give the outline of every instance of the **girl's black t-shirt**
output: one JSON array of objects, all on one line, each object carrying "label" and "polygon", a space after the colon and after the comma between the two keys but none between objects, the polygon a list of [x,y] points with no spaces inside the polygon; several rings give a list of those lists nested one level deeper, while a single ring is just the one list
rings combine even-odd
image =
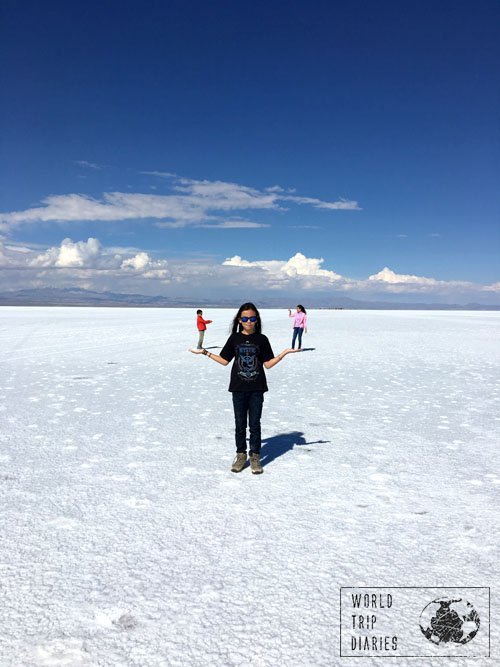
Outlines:
[{"label": "girl's black t-shirt", "polygon": [[264,334],[256,333],[247,335],[240,333],[234,333],[228,339],[220,353],[223,359],[230,361],[234,358],[234,362],[231,371],[231,376],[229,388],[229,392],[246,391],[267,391],[268,389],[263,364],[273,358],[274,354],[268,339]]}]

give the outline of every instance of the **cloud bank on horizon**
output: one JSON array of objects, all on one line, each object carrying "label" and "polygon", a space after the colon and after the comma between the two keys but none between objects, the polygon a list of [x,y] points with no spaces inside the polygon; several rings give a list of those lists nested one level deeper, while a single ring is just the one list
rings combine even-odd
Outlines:
[{"label": "cloud bank on horizon", "polygon": [[[142,292],[167,294],[179,289],[194,296],[201,291],[221,294],[228,290],[252,289],[257,292],[339,294],[381,296],[385,294],[416,295],[450,298],[455,294],[467,300],[476,295],[500,295],[500,282],[484,285],[458,280],[441,280],[426,276],[398,273],[386,266],[375,273],[362,278],[349,277],[326,267],[324,257],[309,257],[301,250],[286,258],[249,260],[236,253],[222,260],[215,257],[201,258],[192,253],[181,260],[169,256],[159,257],[157,252],[138,247],[107,246],[95,237],[75,241],[68,235],[57,245],[46,246],[17,242],[15,236],[17,230],[42,225],[69,227],[88,222],[115,223],[133,221],[143,226],[160,230],[192,228],[226,230],[237,229],[257,231],[272,225],[242,217],[256,211],[268,211],[285,217],[290,206],[304,206],[329,212],[362,210],[357,201],[339,198],[335,202],[306,197],[277,185],[260,189],[230,182],[187,179],[165,172],[140,172],[167,181],[172,191],[168,194],[106,192],[99,198],[83,194],[51,195],[43,199],[40,206],[0,214],[0,276],[6,280],[3,290],[40,287],[83,287],[87,289]],[[86,161],[78,161],[79,166],[97,171],[106,168]]]},{"label": "cloud bank on horizon", "polygon": [[216,293],[233,290],[253,290],[257,293],[271,292],[320,293],[380,294],[422,294],[447,296],[459,289],[466,294],[483,293],[500,294],[500,282],[485,286],[463,281],[443,281],[421,276],[398,274],[387,267],[365,279],[353,279],[323,268],[324,259],[307,257],[301,251],[286,260],[266,260],[248,261],[237,255],[218,262],[209,259],[183,260],[155,260],[146,252],[138,249],[105,247],[95,238],[75,242],[66,237],[59,246],[40,252],[27,247],[0,243],[0,271],[15,276],[12,286],[22,277],[22,287],[83,287],[87,289],[116,290],[121,288],[127,291],[144,289],[146,282],[158,293],[163,286],[178,289],[181,285],[193,289],[193,296],[197,291],[211,289]]}]

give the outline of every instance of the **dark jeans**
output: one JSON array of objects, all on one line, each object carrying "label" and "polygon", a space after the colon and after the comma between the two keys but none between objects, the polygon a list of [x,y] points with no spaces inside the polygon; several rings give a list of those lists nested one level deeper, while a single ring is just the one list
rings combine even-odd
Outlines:
[{"label": "dark jeans", "polygon": [[295,347],[295,342],[298,335],[298,349],[302,349],[301,348],[302,335],[304,330],[302,327],[295,327],[293,328],[292,349],[296,348]]},{"label": "dark jeans", "polygon": [[247,417],[250,430],[250,452],[259,453],[261,448],[261,426],[260,422],[261,418],[264,398],[264,391],[240,391],[232,393],[233,403],[235,418],[235,429],[236,451],[246,453],[247,449],[246,439]]}]

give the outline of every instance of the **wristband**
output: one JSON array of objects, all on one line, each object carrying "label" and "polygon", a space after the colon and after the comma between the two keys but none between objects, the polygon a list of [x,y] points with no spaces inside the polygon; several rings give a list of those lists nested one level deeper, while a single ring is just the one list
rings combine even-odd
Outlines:
[{"label": "wristband", "polygon": [[209,352],[205,349],[203,349],[202,353],[203,355],[207,355],[208,353]]}]

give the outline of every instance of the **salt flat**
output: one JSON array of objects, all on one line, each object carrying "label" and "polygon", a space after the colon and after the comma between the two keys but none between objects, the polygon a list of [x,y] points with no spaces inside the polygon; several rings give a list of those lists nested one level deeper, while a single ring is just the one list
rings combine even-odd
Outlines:
[{"label": "salt flat", "polygon": [[[500,312],[311,311],[304,347],[314,349],[290,356],[269,372],[263,419],[263,476],[230,473],[234,444],[228,369],[186,350],[196,343],[195,309],[4,308],[0,308],[0,442],[1,546],[0,665],[40,665],[101,666],[342,665],[395,664],[372,657],[339,658],[339,590],[341,586],[492,587],[492,619],[499,618],[499,550]],[[276,354],[291,343],[291,330],[286,311],[263,310],[264,330]],[[234,311],[204,309],[204,316],[212,320],[204,344],[215,351],[224,344]],[[446,665],[493,665],[491,660],[462,657],[459,651]],[[491,621],[491,655],[500,651],[500,626]],[[429,665],[429,660],[397,658],[397,665]],[[415,642],[429,642],[417,631]]]}]

